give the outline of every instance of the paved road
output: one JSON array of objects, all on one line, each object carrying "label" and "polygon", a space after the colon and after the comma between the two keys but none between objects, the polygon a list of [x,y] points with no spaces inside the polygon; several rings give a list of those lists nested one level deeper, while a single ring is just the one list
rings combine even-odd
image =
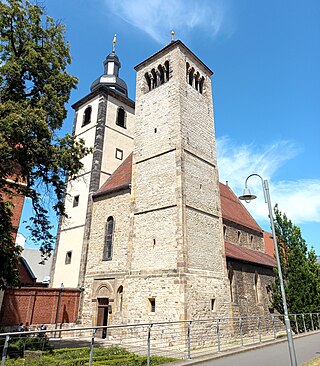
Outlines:
[{"label": "paved road", "polygon": [[[218,359],[201,363],[200,366],[276,366],[290,366],[290,359],[287,342],[284,342],[257,349],[233,355],[228,356]],[[320,356],[320,333],[319,333],[297,338],[294,341],[298,364],[299,365],[312,359]]]}]

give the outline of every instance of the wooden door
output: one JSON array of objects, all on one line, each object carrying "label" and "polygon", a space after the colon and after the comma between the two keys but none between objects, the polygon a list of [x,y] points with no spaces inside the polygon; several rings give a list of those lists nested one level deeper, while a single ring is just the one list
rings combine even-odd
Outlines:
[{"label": "wooden door", "polygon": [[[97,322],[97,326],[107,326],[108,324],[108,309],[109,299],[107,298],[99,298],[98,301],[98,307]],[[97,336],[102,338],[106,338],[107,333],[107,329],[98,329],[97,334]]]}]

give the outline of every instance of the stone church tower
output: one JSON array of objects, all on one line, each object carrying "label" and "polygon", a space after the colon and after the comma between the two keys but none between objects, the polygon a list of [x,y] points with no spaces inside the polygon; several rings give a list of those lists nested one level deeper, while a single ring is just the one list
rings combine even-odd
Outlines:
[{"label": "stone church tower", "polygon": [[90,93],[74,104],[75,113],[73,133],[79,138],[84,139],[87,147],[93,147],[93,154],[89,155],[83,159],[83,168],[76,179],[68,184],[65,202],[68,219],[60,220],[51,275],[51,287],[60,287],[61,282],[66,287],[82,287],[86,269],[88,245],[92,215],[92,194],[97,191],[102,184],[116,169],[133,150],[134,102],[127,97],[127,85],[119,76],[120,62],[115,52],[115,38],[114,40],[113,49],[104,62],[104,74],[92,83]]},{"label": "stone church tower", "polygon": [[150,308],[155,307],[159,316],[158,320],[171,320],[194,319],[204,316],[209,316],[218,309],[220,314],[227,315],[227,307],[230,302],[226,269],[222,224],[214,129],[211,79],[212,71],[207,67],[180,41],[176,40],[148,59],[136,66],[137,76],[136,110],[134,144],[132,168],[132,235],[130,239],[127,282],[126,287],[131,290],[130,301],[137,304],[143,299],[148,299]]},{"label": "stone church tower", "polygon": [[85,277],[82,307],[80,311],[82,323],[86,325],[100,325],[156,321],[170,321],[211,317],[215,315],[229,315],[230,295],[226,266],[216,155],[211,84],[211,72],[181,41],[174,41],[137,66],[136,108],[133,152],[93,196],[92,218]]},{"label": "stone church tower", "polygon": [[53,267],[53,287],[59,287],[62,281],[66,287],[82,288],[79,319],[82,325],[108,325],[204,319],[220,316],[262,315],[270,312],[270,284],[273,278],[274,259],[265,252],[262,230],[227,185],[218,182],[211,82],[212,71],[180,41],[172,42],[136,67],[136,105],[127,96],[126,84],[118,76],[120,61],[113,50],[104,63],[104,74],[92,84],[90,93],[72,106],[76,110],[74,132],[79,138],[84,138],[87,146],[93,146],[93,154],[84,158],[84,167],[76,181],[68,184],[66,206],[69,219],[60,222]]}]

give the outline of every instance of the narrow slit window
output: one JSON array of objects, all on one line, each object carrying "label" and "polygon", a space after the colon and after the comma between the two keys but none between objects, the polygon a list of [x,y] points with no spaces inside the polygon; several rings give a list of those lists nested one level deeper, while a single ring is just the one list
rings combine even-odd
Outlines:
[{"label": "narrow slit window", "polygon": [[233,289],[234,283],[234,274],[232,269],[229,269],[228,274],[229,283],[230,293],[231,302],[234,302],[234,293]]},{"label": "narrow slit window", "polygon": [[211,301],[211,311],[215,311],[215,305],[216,301],[215,298],[212,298]]},{"label": "narrow slit window", "polygon": [[121,286],[123,285],[119,286],[117,293],[117,303],[119,312],[122,313],[123,307],[123,286]]},{"label": "narrow slit window", "polygon": [[254,279],[254,285],[255,295],[256,303],[260,303],[261,301],[261,282],[260,277],[258,273],[259,272],[255,272]]},{"label": "narrow slit window", "polygon": [[113,241],[114,221],[113,217],[110,216],[107,220],[105,232],[105,242],[103,256],[103,260],[111,260],[112,258]]},{"label": "narrow slit window", "polygon": [[150,312],[153,313],[155,312],[156,307],[155,298],[149,298],[149,304]]}]

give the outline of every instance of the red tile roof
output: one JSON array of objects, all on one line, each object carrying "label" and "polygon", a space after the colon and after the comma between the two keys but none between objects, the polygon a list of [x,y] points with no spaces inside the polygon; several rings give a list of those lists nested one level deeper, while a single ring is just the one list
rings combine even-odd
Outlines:
[{"label": "red tile roof", "polygon": [[236,245],[226,242],[225,243],[225,249],[226,257],[227,257],[247,262],[254,263],[267,266],[274,267],[276,266],[276,262],[274,258],[268,254],[247,248]]},{"label": "red tile roof", "polygon": [[222,212],[222,217],[227,220],[241,225],[262,233],[262,230],[247,210],[242,204],[237,197],[230,188],[230,187],[224,184],[220,183],[220,192]]},{"label": "red tile roof", "polygon": [[108,193],[124,189],[129,187],[131,183],[132,173],[132,152],[124,161],[106,181],[100,188],[96,193],[95,196],[97,196]]},{"label": "red tile roof", "polygon": [[[262,229],[260,227],[228,186],[224,184],[220,183],[220,191],[222,211],[222,218],[241,225],[262,233]],[[96,194],[99,195],[120,190],[123,188],[128,188],[131,183],[132,167],[132,153],[127,158],[100,188]]]},{"label": "red tile roof", "polygon": [[265,247],[265,252],[270,255],[273,256],[274,256],[275,252],[274,249],[274,245],[272,233],[267,232],[263,232],[263,236]]},{"label": "red tile roof", "polygon": [[[225,219],[260,232],[263,231],[246,209],[241,203],[229,187],[224,184],[220,183],[220,191],[222,211],[222,217]],[[95,196],[97,196],[127,188],[131,185],[132,171],[132,153],[126,159],[107,180],[96,193]],[[273,257],[265,253],[253,250],[229,243],[225,242],[226,257],[232,258],[248,262],[260,264],[273,267],[276,263]]]}]

